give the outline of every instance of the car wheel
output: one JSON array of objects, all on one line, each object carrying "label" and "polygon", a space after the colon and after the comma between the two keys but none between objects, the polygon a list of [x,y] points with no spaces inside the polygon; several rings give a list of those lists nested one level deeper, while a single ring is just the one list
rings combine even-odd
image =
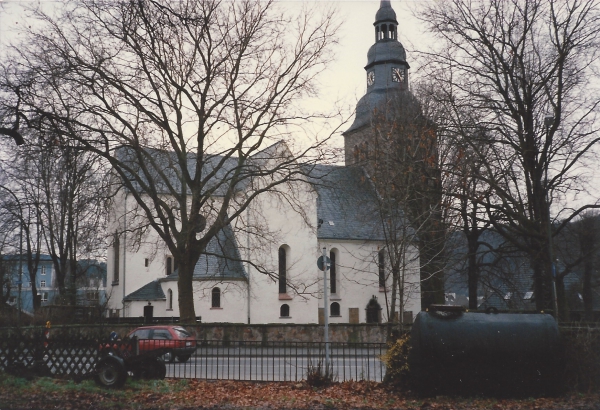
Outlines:
[{"label": "car wheel", "polygon": [[122,387],[126,380],[127,376],[127,372],[123,363],[121,360],[113,356],[108,356],[104,358],[97,364],[94,378],[97,384],[109,388],[115,388]]},{"label": "car wheel", "polygon": [[181,355],[177,357],[177,358],[179,362],[184,363],[188,361],[190,359],[191,355]]},{"label": "car wheel", "polygon": [[163,357],[161,357],[164,362],[170,362],[168,363],[174,362],[175,358],[175,356],[172,351],[168,351],[161,356]]}]

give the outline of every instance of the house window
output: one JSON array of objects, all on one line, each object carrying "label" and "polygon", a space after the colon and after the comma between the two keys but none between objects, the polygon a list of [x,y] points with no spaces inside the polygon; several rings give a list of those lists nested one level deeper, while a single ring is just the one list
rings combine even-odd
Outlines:
[{"label": "house window", "polygon": [[330,293],[332,294],[336,294],[337,292],[337,286],[336,258],[336,254],[333,250],[331,251],[330,252]]},{"label": "house window", "polygon": [[113,284],[118,284],[119,282],[119,267],[120,241],[118,233],[115,232],[113,242]]},{"label": "house window", "polygon": [[280,317],[285,318],[291,317],[290,316],[290,309],[288,304],[282,304],[280,308]]},{"label": "house window", "polygon": [[95,302],[99,301],[99,292],[95,291],[89,291],[87,292],[86,293],[86,298],[88,301],[92,301]]},{"label": "house window", "polygon": [[173,291],[170,289],[168,289],[168,310],[173,310]]},{"label": "house window", "polygon": [[41,266],[41,271],[40,275],[46,275],[46,266]]},{"label": "house window", "polygon": [[221,292],[220,288],[216,287],[212,289],[212,302],[211,304],[212,308],[221,308]]},{"label": "house window", "polygon": [[166,261],[166,271],[165,273],[167,277],[173,273],[173,257],[171,256],[167,256]]},{"label": "house window", "polygon": [[336,302],[332,302],[330,306],[330,316],[340,316],[340,307],[339,303]]},{"label": "house window", "polygon": [[46,282],[45,280],[41,280],[40,283],[40,287],[46,287]]},{"label": "house window", "polygon": [[43,302],[47,302],[48,300],[48,292],[42,292],[37,294],[41,297],[41,301]]},{"label": "house window", "polygon": [[284,295],[287,291],[287,260],[286,262],[287,256],[285,247],[279,247],[279,276],[278,275],[279,282],[279,293]]},{"label": "house window", "polygon": [[378,265],[379,287],[381,288],[385,288],[385,257],[384,252],[385,251],[381,250],[378,253]]}]

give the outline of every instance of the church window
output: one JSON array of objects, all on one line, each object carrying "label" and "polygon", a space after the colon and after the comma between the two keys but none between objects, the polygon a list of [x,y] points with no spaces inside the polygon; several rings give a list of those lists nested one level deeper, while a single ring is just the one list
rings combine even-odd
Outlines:
[{"label": "church window", "polygon": [[378,253],[378,265],[379,287],[381,288],[385,288],[385,257],[384,252],[385,251],[381,250]]},{"label": "church window", "polygon": [[279,293],[284,295],[287,291],[287,254],[286,250],[283,246],[279,248],[278,256],[279,260],[279,274],[278,278],[279,284]]},{"label": "church window", "polygon": [[355,145],[353,151],[354,162],[357,163],[359,160],[359,149],[357,145]]},{"label": "church window", "polygon": [[212,289],[212,293],[211,306],[213,308],[220,308],[221,306],[221,292],[220,288],[216,287]]},{"label": "church window", "polygon": [[119,282],[119,267],[120,241],[118,233],[115,232],[113,240],[113,284],[118,284]]},{"label": "church window", "polygon": [[387,25],[383,24],[385,25],[382,25],[383,38],[386,39],[388,38],[388,34]]},{"label": "church window", "polygon": [[340,313],[340,307],[339,303],[335,302],[332,302],[330,306],[330,316],[341,316]]},{"label": "church window", "polygon": [[337,267],[336,254],[337,253],[332,250],[330,253],[330,293],[332,294],[336,294],[337,292]]},{"label": "church window", "polygon": [[282,304],[280,308],[280,317],[285,318],[289,318],[290,316],[290,308],[288,304]]},{"label": "church window", "polygon": [[369,146],[368,142],[365,142],[364,147],[364,156],[367,161],[369,158]]},{"label": "church window", "polygon": [[168,306],[167,310],[173,310],[173,291],[170,289],[169,288],[167,293],[168,295]]},{"label": "church window", "polygon": [[165,275],[168,276],[172,274],[173,272],[173,257],[171,256],[167,256],[166,259],[166,264],[165,269],[166,267]]}]

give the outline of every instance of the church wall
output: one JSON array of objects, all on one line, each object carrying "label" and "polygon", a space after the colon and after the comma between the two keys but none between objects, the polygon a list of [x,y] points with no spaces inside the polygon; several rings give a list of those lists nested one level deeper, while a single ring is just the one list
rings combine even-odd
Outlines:
[{"label": "church wall", "polygon": [[[259,218],[263,221],[266,235],[251,238],[249,254],[250,259],[271,273],[271,275],[259,272],[255,267],[247,266],[250,277],[250,309],[251,323],[317,323],[318,318],[317,299],[317,274],[316,261],[318,257],[316,234],[314,228],[316,224],[316,194],[309,184],[297,181],[290,186],[283,185],[278,188],[284,196],[269,192],[262,195],[252,204],[252,220],[254,224]],[[279,247],[286,249],[288,288],[287,294],[280,294],[277,278],[279,267]],[[281,317],[280,312],[283,304],[289,305],[290,317]]]},{"label": "church wall", "polygon": [[[330,272],[328,272],[328,285],[329,304],[336,302],[340,304],[340,317],[329,317],[330,323],[350,323],[350,308],[358,308],[359,318],[359,323],[366,323],[366,307],[370,299],[375,296],[382,309],[382,322],[388,321],[386,305],[386,291],[379,287],[378,253],[384,244],[375,242],[322,240],[319,247],[326,246],[328,256],[331,250],[336,251],[337,277],[337,294],[331,294],[330,283]],[[419,266],[417,249],[412,246],[407,255],[407,260],[411,261],[407,268],[408,273],[406,282],[411,285],[406,287],[407,302],[405,306],[405,311],[412,311],[414,318],[420,309]],[[390,276],[386,283],[386,288],[390,290],[392,281]],[[320,294],[319,307],[323,308],[323,300]],[[320,273],[320,290],[322,293],[322,273]]]}]

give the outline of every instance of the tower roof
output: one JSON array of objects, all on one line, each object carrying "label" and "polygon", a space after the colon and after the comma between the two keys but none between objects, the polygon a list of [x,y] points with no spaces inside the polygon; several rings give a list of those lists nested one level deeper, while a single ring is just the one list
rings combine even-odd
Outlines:
[{"label": "tower roof", "polygon": [[[398,100],[394,95],[408,89],[408,73],[409,65],[406,61],[406,51],[398,39],[396,14],[389,0],[381,0],[380,7],[375,16],[375,42],[367,52],[367,64],[364,68],[367,72],[367,92],[359,101],[356,108],[355,120],[346,133],[356,130],[370,124],[371,116],[374,110],[392,99]],[[395,78],[391,70],[397,70]]]},{"label": "tower roof", "polygon": [[381,22],[387,21],[388,22],[393,22],[398,25],[396,18],[396,14],[391,6],[391,2],[388,0],[381,0],[380,7],[375,16],[375,21],[374,26]]}]

